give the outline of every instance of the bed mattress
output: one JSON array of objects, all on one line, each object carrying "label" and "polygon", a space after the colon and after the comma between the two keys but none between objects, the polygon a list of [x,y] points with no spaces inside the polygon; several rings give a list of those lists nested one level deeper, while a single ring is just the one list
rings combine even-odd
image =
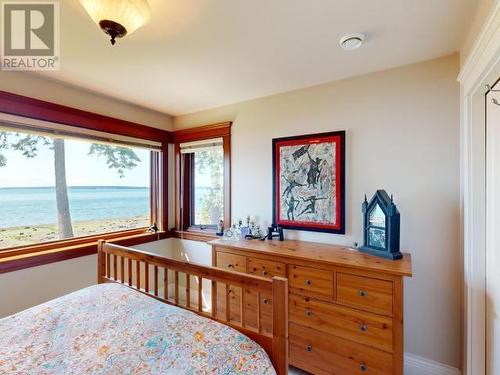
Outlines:
[{"label": "bed mattress", "polygon": [[168,305],[122,285],[116,284],[103,284],[89,287],[37,306],[0,320],[0,374],[260,374],[276,374],[265,351],[256,343],[236,330],[183,309]]}]

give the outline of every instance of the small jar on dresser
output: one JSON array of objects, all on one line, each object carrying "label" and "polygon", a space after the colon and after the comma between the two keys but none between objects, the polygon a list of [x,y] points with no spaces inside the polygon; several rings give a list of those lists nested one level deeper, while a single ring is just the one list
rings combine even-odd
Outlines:
[{"label": "small jar on dresser", "polygon": [[[273,241],[243,240],[237,241],[215,240],[208,243],[212,246],[212,260],[214,266],[234,271],[248,273],[266,277],[282,276],[289,278],[289,350],[290,364],[313,374],[350,374],[403,375],[403,277],[412,277],[410,254],[404,254],[403,259],[395,261],[379,258],[340,246],[298,241]],[[271,296],[255,296],[249,291],[230,288],[230,319],[251,329],[259,326],[271,334],[272,330],[270,303]],[[226,294],[216,292],[217,314],[225,314]],[[244,302],[244,307],[239,309],[241,298]],[[224,288],[219,284],[215,288]]]}]

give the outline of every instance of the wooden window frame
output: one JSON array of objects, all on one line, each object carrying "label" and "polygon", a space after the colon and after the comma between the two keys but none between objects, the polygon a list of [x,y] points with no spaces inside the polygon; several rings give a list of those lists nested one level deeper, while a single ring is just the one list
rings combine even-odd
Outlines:
[{"label": "wooden window frame", "polygon": [[[210,226],[203,229],[191,226],[190,210],[181,210],[181,199],[183,199],[183,207],[191,207],[189,188],[192,180],[190,174],[181,174],[181,156],[180,143],[206,140],[216,138],[223,138],[224,178],[224,211],[223,218],[225,226],[230,225],[231,219],[231,122],[224,122],[215,124],[179,130],[172,133],[172,138],[174,145],[174,156],[175,190],[174,194],[175,216],[175,227],[171,234],[174,237],[202,241],[208,241],[215,238],[216,230]],[[182,177],[185,181],[180,181]]]},{"label": "wooden window frame", "polygon": [[132,245],[169,237],[168,232],[168,146],[172,139],[172,132],[144,125],[40,100],[3,91],[0,91],[0,112],[18,116],[72,126],[78,128],[137,138],[161,143],[161,154],[152,152],[150,180],[151,198],[150,202],[151,222],[156,223],[160,230],[157,234],[149,232],[147,228],[141,228],[43,243],[4,249],[0,250],[0,274],[17,270],[97,253],[97,239],[103,239],[124,245]]}]

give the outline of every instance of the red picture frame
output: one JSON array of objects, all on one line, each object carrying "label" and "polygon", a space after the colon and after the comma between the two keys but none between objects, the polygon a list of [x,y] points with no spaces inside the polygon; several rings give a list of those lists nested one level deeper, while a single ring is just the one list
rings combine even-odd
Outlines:
[{"label": "red picture frame", "polygon": [[345,234],[345,131],[332,132],[273,139],[273,224],[289,229]]}]

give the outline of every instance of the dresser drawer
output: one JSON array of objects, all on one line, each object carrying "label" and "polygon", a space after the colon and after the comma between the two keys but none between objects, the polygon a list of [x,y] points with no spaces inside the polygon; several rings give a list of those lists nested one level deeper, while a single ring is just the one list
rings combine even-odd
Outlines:
[{"label": "dresser drawer", "polygon": [[265,260],[257,258],[248,257],[247,269],[248,273],[253,275],[271,278],[277,276],[286,277],[286,265],[283,263]]},{"label": "dresser drawer", "polygon": [[289,318],[290,322],[299,324],[325,333],[330,334],[362,344],[374,347],[392,353],[393,349],[393,327],[391,318],[385,317],[356,310],[334,304],[319,301],[306,297],[291,294],[289,297]]},{"label": "dresser drawer", "polygon": [[289,347],[290,353],[290,364],[315,374],[333,374],[337,375],[356,374],[386,375],[393,374],[393,357],[391,354],[330,335],[296,324],[290,322],[290,329],[289,333],[290,343]]},{"label": "dresser drawer", "polygon": [[291,291],[313,297],[329,301],[333,300],[333,272],[312,268],[293,265],[289,265],[289,286]]},{"label": "dresser drawer", "polygon": [[239,255],[218,251],[216,253],[216,265],[218,268],[245,273],[246,271],[246,256]]},{"label": "dresser drawer", "polygon": [[371,312],[385,315],[392,316],[393,306],[393,283],[390,281],[354,275],[342,273],[337,273],[337,303]]}]

